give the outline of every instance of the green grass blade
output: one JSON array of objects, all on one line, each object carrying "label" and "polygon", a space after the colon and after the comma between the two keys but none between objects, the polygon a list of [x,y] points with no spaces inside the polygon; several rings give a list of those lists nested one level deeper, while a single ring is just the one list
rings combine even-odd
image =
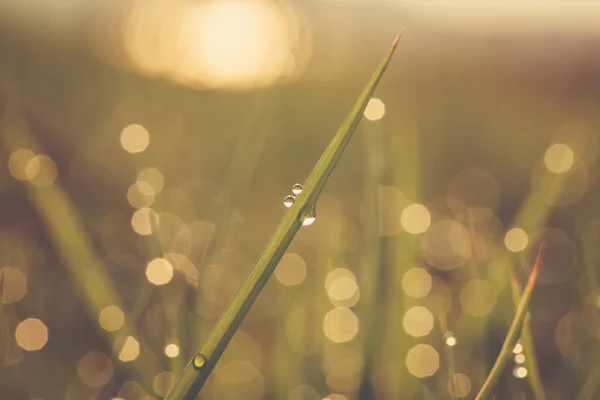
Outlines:
[{"label": "green grass blade", "polygon": [[593,400],[596,394],[598,386],[598,382],[600,382],[600,363],[596,364],[592,371],[586,380],[576,399],[579,400]]},{"label": "green grass blade", "polygon": [[[532,336],[530,318],[526,318],[521,332],[521,343],[523,347],[523,354],[525,357],[525,365],[528,371],[527,377],[530,384],[536,400],[545,400],[545,396],[539,373],[538,364]],[[511,287],[515,309],[517,309],[521,297],[522,287],[513,269],[511,271]]]},{"label": "green grass blade", "polygon": [[254,265],[193,358],[189,363],[166,398],[168,400],[191,400],[195,398],[237,329],[263,288],[285,251],[300,228],[305,217],[311,213],[326,183],[354,132],[373,93],[390,61],[402,32],[402,30],[396,38],[390,50],[359,97],[353,109],[344,121],[306,181],[302,193],[297,196],[295,203],[287,212]]},{"label": "green grass blade", "polygon": [[520,335],[523,324],[528,312],[528,306],[542,262],[544,250],[544,244],[540,248],[536,261],[522,295],[514,318],[500,352],[489,375],[486,379],[475,400],[481,400],[489,398],[494,388],[497,381],[501,375],[505,366]]}]

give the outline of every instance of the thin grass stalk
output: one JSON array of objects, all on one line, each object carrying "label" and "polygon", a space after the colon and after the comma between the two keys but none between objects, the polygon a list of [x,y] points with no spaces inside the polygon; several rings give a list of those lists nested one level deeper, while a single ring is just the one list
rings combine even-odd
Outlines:
[{"label": "thin grass stalk", "polygon": [[386,56],[360,96],[354,108],[343,123],[306,181],[302,193],[297,196],[295,203],[287,212],[256,262],[208,335],[166,398],[168,400],[191,400],[195,398],[236,331],[265,285],[287,248],[302,225],[303,220],[311,215],[318,199],[328,179],[354,133],[368,102],[379,82],[394,52],[402,32],[400,32]]},{"label": "thin grass stalk", "polygon": [[542,226],[550,214],[557,200],[564,191],[564,185],[573,170],[572,169],[564,173],[558,174],[547,171],[543,173],[539,182],[536,186],[529,194],[517,215],[513,227],[521,227],[525,232],[530,232]]},{"label": "thin grass stalk", "polygon": [[[445,335],[448,330],[446,316],[445,314],[441,313],[439,317],[440,327],[443,345],[445,349],[445,353],[449,378],[449,381],[454,389],[454,391],[450,391],[450,395],[452,400],[456,400],[457,398],[454,393],[458,393],[458,383],[456,377],[456,367],[454,359],[453,347],[446,345]],[[463,399],[460,396],[459,399]]]},{"label": "thin grass stalk", "polygon": [[[278,285],[277,294],[278,314],[286,317],[282,318],[278,318],[275,339],[271,368],[275,398],[281,399],[285,399],[293,385],[302,377],[302,370],[301,368],[303,356],[298,351],[294,351],[287,338],[287,332],[288,326],[287,315],[290,311],[294,303],[300,298],[297,293],[299,288],[291,288]],[[298,331],[305,335],[308,331],[305,321],[295,321],[300,325]]]},{"label": "thin grass stalk", "polygon": [[[484,316],[470,321],[468,331],[472,334],[478,335],[486,340],[480,341],[474,341],[472,348],[477,347],[482,354],[485,366],[488,367],[488,363],[494,362],[493,354],[490,352],[491,348],[490,343],[490,326],[492,314],[489,313]],[[475,255],[478,256],[477,252],[479,248],[479,244],[482,240],[478,234],[478,231],[475,223],[476,219],[473,212],[470,208],[466,213],[464,223],[470,234],[470,242],[471,248]],[[486,279],[485,271],[486,267],[482,262],[476,261],[481,257],[471,257],[467,262],[465,268],[471,279]]]},{"label": "thin grass stalk", "polygon": [[[533,338],[531,331],[531,322],[529,316],[525,318],[522,330],[520,340],[523,347],[523,354],[525,357],[525,364],[528,371],[527,377],[530,384],[536,400],[545,400],[545,396],[543,386],[541,382]],[[513,269],[511,272],[511,287],[514,306],[516,312],[521,296],[522,288]]]},{"label": "thin grass stalk", "polygon": [[[406,297],[402,284],[403,278],[406,271],[421,263],[420,254],[420,244],[421,236],[403,232],[389,238],[389,246],[385,263],[390,267],[386,269],[387,292],[385,308],[386,312],[383,322],[383,329],[386,335],[384,344],[386,363],[397,366],[398,370],[396,374],[389,374],[385,384],[392,390],[389,394],[391,399],[401,400],[417,397],[423,387],[422,382],[409,372],[405,361],[407,353],[411,347],[415,345],[414,338],[407,333],[404,327],[403,318],[408,307],[416,303]],[[383,147],[388,148],[388,158],[392,164],[393,185],[400,188],[408,200],[403,206],[407,206],[411,202],[422,203],[422,190],[420,176],[421,167],[420,158],[420,134],[417,115],[414,110],[409,109],[400,114],[391,115],[382,121],[390,124],[390,128],[401,125],[397,134],[386,135],[387,141]]]},{"label": "thin grass stalk", "polygon": [[[59,255],[62,259],[68,272],[76,282],[91,320],[97,323],[100,312],[107,306],[116,306],[124,310],[123,304],[113,283],[102,266],[101,259],[95,250],[83,224],[80,216],[66,191],[57,180],[47,187],[37,187],[28,182],[23,182],[28,195],[37,211]],[[44,153],[30,131],[27,122],[22,118],[20,109],[12,101],[6,108],[0,128],[0,138],[9,154],[20,148],[28,148],[37,153]],[[144,383],[148,387],[152,385],[148,379],[156,372],[157,358],[150,352],[145,352],[134,362],[124,367],[130,376]],[[116,346],[132,335],[133,330],[131,324],[127,323],[118,332],[111,332],[98,328],[99,333],[112,345],[115,358],[119,357],[120,347]]]},{"label": "thin grass stalk", "polygon": [[497,381],[500,377],[516,343],[521,333],[522,327],[525,319],[528,314],[528,306],[537,278],[542,263],[544,251],[544,246],[542,243],[536,261],[522,295],[514,318],[500,352],[491,371],[475,399],[476,400],[482,400],[490,397]]},{"label": "thin grass stalk", "polygon": [[[344,258],[343,245],[343,235],[347,230],[345,224],[346,218],[341,207],[339,211],[328,215],[327,221],[318,227],[320,239],[318,242],[316,266],[320,266],[311,277],[309,292],[313,293],[308,301],[314,309],[313,317],[309,319],[307,331],[311,333],[323,331],[326,316],[336,305],[332,303],[328,292],[329,288],[325,284],[330,273],[339,267],[340,263],[348,265]],[[325,334],[320,347],[320,354],[310,357],[304,357],[303,361],[302,384],[314,385],[323,380],[323,375],[332,373],[327,364],[331,356],[344,346],[336,343]],[[314,341],[314,336],[306,339]]]},{"label": "thin grass stalk", "polygon": [[360,336],[364,363],[359,390],[359,398],[374,398],[375,394],[371,380],[376,361],[377,341],[373,340],[374,335],[381,327],[382,307],[380,307],[384,283],[383,278],[383,245],[380,233],[380,222],[383,218],[381,205],[379,201],[378,188],[383,185],[383,163],[384,159],[382,137],[379,123],[375,122],[379,125],[365,128],[366,170],[366,180],[364,189],[363,214],[364,225],[363,230],[364,234],[363,238],[365,243],[363,264],[359,275],[361,292],[360,311]]},{"label": "thin grass stalk", "polygon": [[[563,189],[563,183],[572,171],[572,170],[562,174],[556,174],[548,171],[544,172],[539,182],[528,194],[513,222],[511,223],[510,228],[520,228],[529,233],[541,228],[551,212],[555,201]],[[508,276],[505,271],[512,269],[511,258],[506,252],[499,257],[492,261],[492,269],[501,272],[495,275],[495,282],[498,289],[503,289],[508,283]],[[457,331],[465,329],[464,324],[455,327]]]},{"label": "thin grass stalk", "polygon": [[596,398],[595,396],[600,382],[600,361],[594,368],[586,380],[579,393],[576,400],[592,400]]}]

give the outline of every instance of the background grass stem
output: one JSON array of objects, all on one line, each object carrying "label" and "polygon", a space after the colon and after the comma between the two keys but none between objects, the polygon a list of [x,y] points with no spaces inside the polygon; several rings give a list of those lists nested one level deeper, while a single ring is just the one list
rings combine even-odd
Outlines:
[{"label": "background grass stem", "polygon": [[540,248],[536,261],[522,295],[514,318],[500,352],[496,359],[491,371],[474,400],[482,400],[490,397],[497,381],[498,381],[517,341],[520,335],[524,321],[528,313],[527,309],[532,292],[535,286],[536,281],[542,262],[544,250],[543,244]]}]

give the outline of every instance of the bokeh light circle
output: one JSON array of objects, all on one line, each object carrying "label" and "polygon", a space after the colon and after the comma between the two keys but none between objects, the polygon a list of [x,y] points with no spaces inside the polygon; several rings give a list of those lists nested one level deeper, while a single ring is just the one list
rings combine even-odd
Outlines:
[{"label": "bokeh light circle", "polygon": [[411,374],[419,378],[425,378],[433,375],[439,369],[439,354],[431,345],[425,344],[418,344],[409,350],[406,359],[406,364],[408,369]]},{"label": "bokeh light circle", "polygon": [[451,270],[463,266],[472,255],[471,242],[471,237],[469,233],[463,225],[455,221],[449,220],[443,220],[435,223],[424,233],[421,239],[421,248],[426,261],[432,266],[441,270]]},{"label": "bokeh light circle", "polygon": [[48,330],[45,324],[40,319],[30,318],[19,323],[16,329],[15,336],[18,345],[23,349],[27,351],[34,351],[42,349],[46,344],[48,340]]}]

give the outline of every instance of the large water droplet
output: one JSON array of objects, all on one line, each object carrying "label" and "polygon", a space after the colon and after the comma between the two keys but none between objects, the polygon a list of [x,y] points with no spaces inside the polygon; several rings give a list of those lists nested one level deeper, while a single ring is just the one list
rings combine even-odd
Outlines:
[{"label": "large water droplet", "polygon": [[203,368],[206,362],[206,357],[201,354],[196,354],[194,358],[192,363],[194,368],[196,369],[200,369]]},{"label": "large water droplet", "polygon": [[311,225],[315,222],[316,218],[316,209],[313,208],[313,209],[309,215],[303,220],[302,225],[305,226]]},{"label": "large water droplet", "polygon": [[290,208],[294,203],[295,201],[295,197],[290,195],[289,195],[285,197],[284,201],[284,205],[286,208]]},{"label": "large water droplet", "polygon": [[303,190],[303,186],[301,184],[297,183],[292,187],[292,191],[295,195],[299,195],[302,191]]}]

